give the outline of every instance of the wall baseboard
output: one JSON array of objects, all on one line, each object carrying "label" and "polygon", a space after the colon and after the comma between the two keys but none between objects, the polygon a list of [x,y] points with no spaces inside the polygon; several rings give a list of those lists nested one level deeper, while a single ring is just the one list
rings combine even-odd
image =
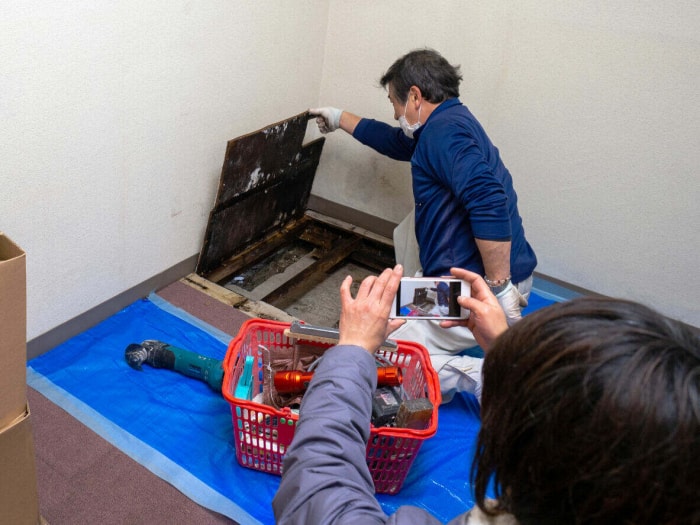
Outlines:
[{"label": "wall baseboard", "polygon": [[543,296],[559,301],[567,300],[581,296],[597,296],[601,297],[602,295],[592,291],[576,286],[570,284],[560,280],[540,273],[535,271],[533,275],[533,290]]},{"label": "wall baseboard", "polygon": [[58,345],[104,320],[139,299],[146,297],[152,292],[161,288],[193,272],[199,255],[195,254],[155,276],[117,295],[82,314],[27,342],[27,360],[32,359],[52,349]]}]

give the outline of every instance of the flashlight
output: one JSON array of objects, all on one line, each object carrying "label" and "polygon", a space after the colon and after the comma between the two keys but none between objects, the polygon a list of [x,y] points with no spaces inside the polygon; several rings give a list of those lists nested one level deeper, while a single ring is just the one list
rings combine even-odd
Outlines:
[{"label": "flashlight", "polygon": [[[274,386],[278,393],[297,393],[304,392],[307,388],[313,376],[313,372],[308,372],[296,370],[276,372],[273,379]],[[377,368],[377,383],[378,387],[385,386],[399,386],[403,381],[401,368],[394,366],[388,367],[381,367]]]}]

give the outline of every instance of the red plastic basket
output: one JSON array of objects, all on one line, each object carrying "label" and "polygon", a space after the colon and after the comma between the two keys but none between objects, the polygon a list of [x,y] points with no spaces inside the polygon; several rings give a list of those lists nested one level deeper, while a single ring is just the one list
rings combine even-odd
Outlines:
[{"label": "red plastic basket", "polygon": [[[290,327],[289,323],[259,319],[250,319],[243,324],[238,334],[230,343],[224,363],[224,378],[222,393],[231,405],[236,456],[239,464],[245,467],[278,475],[282,475],[282,465],[285,454],[292,441],[298,418],[289,408],[279,410],[267,405],[234,397],[234,393],[248,356],[253,356],[253,397],[262,392],[263,384],[262,374],[263,356],[259,346],[293,351],[294,339],[287,338],[284,331]],[[371,427],[366,457],[377,493],[394,494],[399,492],[423,441],[433,436],[437,430],[438,409],[441,399],[438,377],[430,362],[427,350],[419,344],[405,341],[397,341],[398,351],[378,351],[380,355],[403,369],[403,386],[409,398],[428,398],[433,406],[429,427],[422,430],[388,427]],[[331,344],[316,343],[324,348]]]}]

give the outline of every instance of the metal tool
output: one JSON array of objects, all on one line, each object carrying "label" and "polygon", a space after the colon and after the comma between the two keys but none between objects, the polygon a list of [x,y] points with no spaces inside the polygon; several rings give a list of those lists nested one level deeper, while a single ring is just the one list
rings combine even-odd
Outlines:
[{"label": "metal tool", "polygon": [[186,376],[200,380],[206,383],[214,390],[220,393],[223,381],[224,373],[222,361],[202,355],[155,340],[145,340],[139,344],[132,343],[127,346],[125,352],[125,358],[129,366],[137,370],[142,370],[142,364],[146,363],[155,368],[163,368],[176,371]]},{"label": "metal tool", "polygon": [[[339,341],[339,330],[331,328],[311,325],[306,324],[296,320],[291,323],[290,328],[284,330],[284,335],[291,339],[335,344]],[[395,352],[399,349],[396,341],[386,339],[379,349],[381,350]]]},{"label": "metal tool", "polygon": [[[306,390],[313,376],[313,371],[292,370],[275,372],[273,379],[275,388],[278,393],[300,393]],[[377,367],[377,386],[401,386],[403,379],[401,370],[398,366]]]}]

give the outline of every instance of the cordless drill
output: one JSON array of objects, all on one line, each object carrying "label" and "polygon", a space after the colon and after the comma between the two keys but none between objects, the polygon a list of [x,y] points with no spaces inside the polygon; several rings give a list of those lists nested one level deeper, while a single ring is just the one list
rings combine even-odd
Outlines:
[{"label": "cordless drill", "polygon": [[155,340],[145,340],[139,344],[132,343],[128,345],[125,351],[125,358],[130,367],[140,371],[144,362],[155,368],[163,368],[176,371],[186,376],[204,381],[216,392],[221,393],[224,374],[222,361],[202,355]]}]

